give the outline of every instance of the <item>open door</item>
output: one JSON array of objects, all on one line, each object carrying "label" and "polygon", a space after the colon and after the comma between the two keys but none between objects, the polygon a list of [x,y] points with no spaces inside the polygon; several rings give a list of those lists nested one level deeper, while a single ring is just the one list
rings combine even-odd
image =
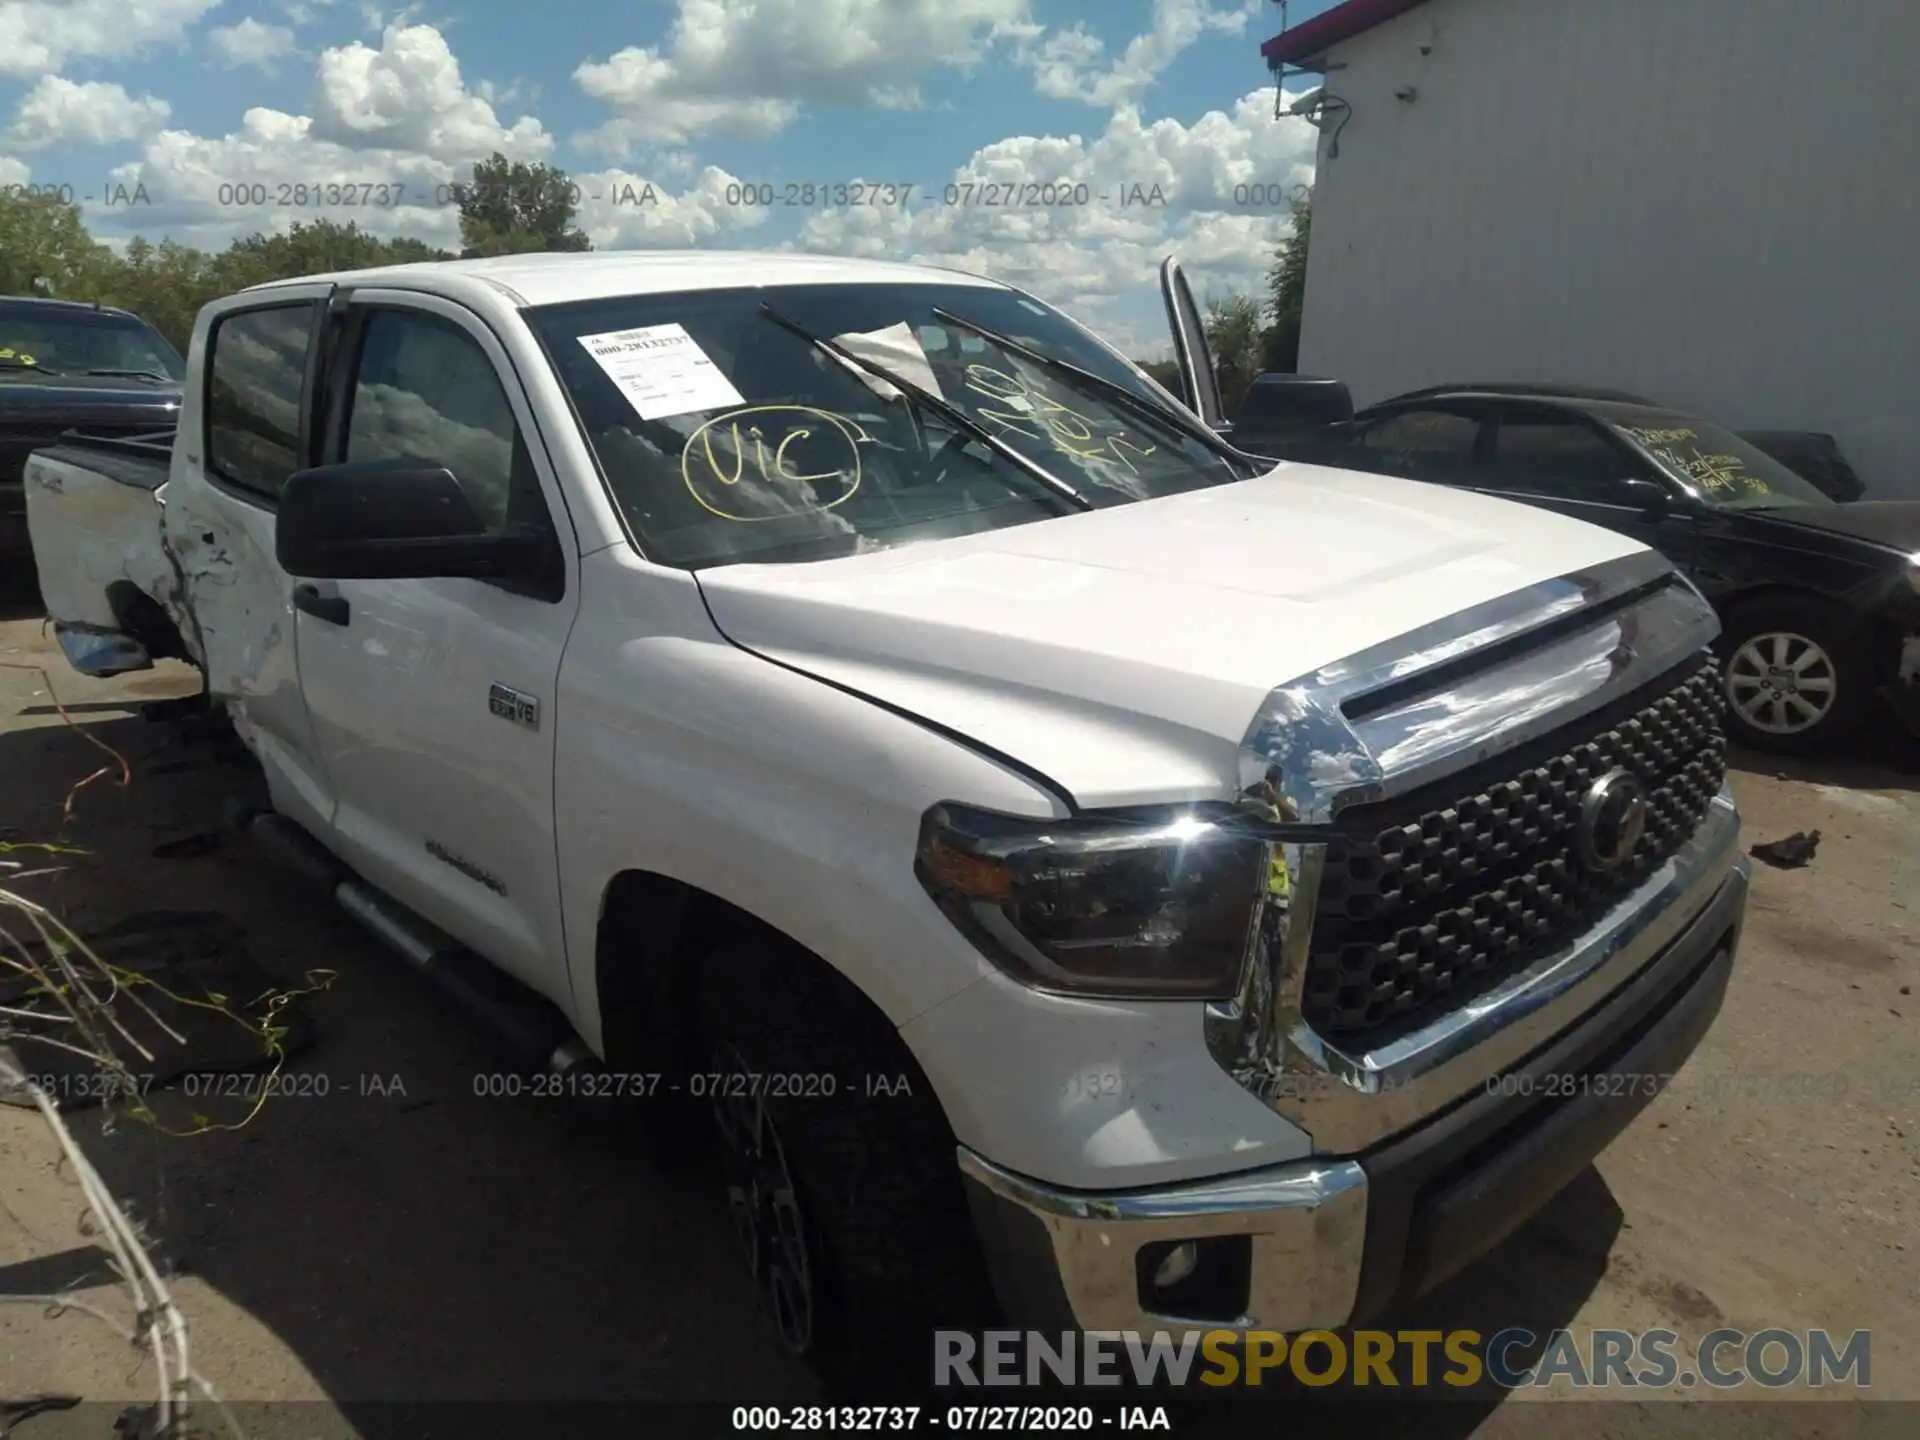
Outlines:
[{"label": "open door", "polygon": [[1223,436],[1230,435],[1231,426],[1224,416],[1217,377],[1206,337],[1204,319],[1176,258],[1169,256],[1160,267],[1160,282],[1180,378],[1179,398],[1212,429]]}]

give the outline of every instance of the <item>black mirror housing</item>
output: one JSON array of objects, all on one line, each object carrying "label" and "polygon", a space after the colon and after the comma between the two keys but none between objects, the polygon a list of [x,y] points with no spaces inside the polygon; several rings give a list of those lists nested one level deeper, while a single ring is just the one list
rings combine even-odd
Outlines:
[{"label": "black mirror housing", "polygon": [[1668,514],[1674,507],[1673,497],[1666,487],[1653,480],[1632,476],[1623,482],[1623,488],[1630,502],[1641,506],[1648,515],[1657,518]]},{"label": "black mirror housing", "polygon": [[540,536],[534,531],[490,531],[452,472],[445,468],[408,460],[330,464],[296,472],[283,487],[276,519],[276,559],[290,575],[313,579],[468,578],[507,580],[522,575],[540,558]]}]

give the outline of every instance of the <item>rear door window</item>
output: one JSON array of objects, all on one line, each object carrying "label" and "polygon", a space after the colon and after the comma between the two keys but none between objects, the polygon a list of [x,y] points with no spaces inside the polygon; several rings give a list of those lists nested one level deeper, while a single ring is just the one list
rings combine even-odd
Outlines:
[{"label": "rear door window", "polygon": [[302,393],[309,345],[318,302],[304,302],[232,313],[217,321],[210,334],[205,401],[207,465],[217,479],[264,498],[276,500],[290,475],[298,468]]},{"label": "rear door window", "polygon": [[1366,426],[1356,441],[1370,468],[1409,478],[1458,482],[1467,478],[1467,467],[1479,442],[1483,424],[1479,418],[1467,412],[1448,409],[1426,408],[1403,411]]}]

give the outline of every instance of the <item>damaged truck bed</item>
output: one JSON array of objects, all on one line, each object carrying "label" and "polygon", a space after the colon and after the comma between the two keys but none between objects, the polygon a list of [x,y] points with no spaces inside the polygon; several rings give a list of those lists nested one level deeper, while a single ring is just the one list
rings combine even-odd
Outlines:
[{"label": "damaged truck bed", "polygon": [[204,673],[208,694],[225,705],[243,738],[250,728],[244,677],[270,673],[283,646],[285,597],[273,593],[260,568],[238,563],[255,542],[221,514],[201,513],[169,483],[173,435],[168,432],[129,438],[73,435],[30,455],[23,475],[29,532],[38,561],[43,599],[63,654],[78,672],[97,677],[148,669],[157,659],[187,660]]},{"label": "damaged truck bed", "polygon": [[23,472],[28,526],[41,577],[42,595],[62,650],[76,671],[102,677],[149,667],[156,658],[189,658],[201,664],[202,654],[183,645],[188,625],[179,569],[164,539],[164,496],[170,459],[169,436],[134,439],[72,438],[32,453]]}]

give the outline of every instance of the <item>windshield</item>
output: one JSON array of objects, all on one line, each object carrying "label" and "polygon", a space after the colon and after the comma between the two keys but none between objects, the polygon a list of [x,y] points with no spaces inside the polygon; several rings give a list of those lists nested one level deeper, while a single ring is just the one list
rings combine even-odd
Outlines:
[{"label": "windshield", "polygon": [[0,305],[0,370],[39,369],[72,377],[102,370],[147,372],[177,381],[184,377],[184,363],[169,343],[153,329],[133,317],[83,309],[67,310],[35,305]]},{"label": "windshield", "polygon": [[1807,505],[1824,506],[1836,503],[1813,484],[1743,439],[1716,425],[1663,413],[1618,411],[1612,419],[1616,429],[1649,452],[1662,467],[1705,502],[1722,509],[1751,510]]},{"label": "windshield", "polygon": [[[1225,483],[1241,474],[1176,420],[1157,421],[1171,402],[1125,360],[1058,312],[995,286],[938,283],[810,285],[647,295],[537,308],[527,313],[570,397],[616,501],[648,558],[681,568],[814,560],[983,531]],[[1137,400],[1131,407],[1083,378],[1023,356],[935,314],[937,310],[1123,387]],[[927,391],[1065,484],[1066,495],[910,392]],[[808,342],[801,329],[903,379],[897,388]]]}]

